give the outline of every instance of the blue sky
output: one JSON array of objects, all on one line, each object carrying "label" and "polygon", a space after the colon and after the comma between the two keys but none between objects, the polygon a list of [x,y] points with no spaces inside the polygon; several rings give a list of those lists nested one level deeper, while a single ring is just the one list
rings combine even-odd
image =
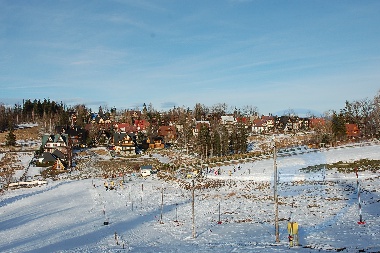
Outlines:
[{"label": "blue sky", "polygon": [[107,108],[128,109],[141,108],[142,103],[151,104],[158,110],[167,110],[176,106],[194,107],[196,103],[210,106],[224,102],[230,107],[256,106],[261,114],[273,113],[290,109],[303,109],[322,113],[328,110],[338,110],[344,107],[344,102],[367,98],[372,99],[380,89],[380,0],[369,1],[255,0],[182,1],[178,0],[149,1],[145,0],[33,0],[0,0],[0,103],[13,104],[24,99],[48,99],[69,104],[84,104],[96,110],[100,105]]}]

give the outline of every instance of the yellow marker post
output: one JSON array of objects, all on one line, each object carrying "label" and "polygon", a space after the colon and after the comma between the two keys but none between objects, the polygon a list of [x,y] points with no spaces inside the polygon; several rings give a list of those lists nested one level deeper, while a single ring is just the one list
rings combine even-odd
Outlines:
[{"label": "yellow marker post", "polygon": [[298,244],[298,223],[296,222],[288,222],[288,223],[287,227],[289,236],[288,235],[290,247],[295,246],[293,245],[297,246]]}]

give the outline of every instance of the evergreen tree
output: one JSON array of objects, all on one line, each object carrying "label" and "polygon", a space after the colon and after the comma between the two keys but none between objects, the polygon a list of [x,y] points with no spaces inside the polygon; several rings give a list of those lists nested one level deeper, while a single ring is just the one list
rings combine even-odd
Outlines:
[{"label": "evergreen tree", "polygon": [[212,155],[217,156],[221,156],[221,139],[220,134],[218,129],[214,129],[214,131],[212,133]]},{"label": "evergreen tree", "polygon": [[[58,114],[59,119],[58,120],[58,125],[61,126],[67,126],[70,122],[70,115],[68,111],[63,109],[62,107],[62,111]],[[54,130],[54,127],[53,128]]]},{"label": "evergreen tree", "polygon": [[9,132],[7,136],[6,137],[6,145],[9,146],[15,146],[16,144],[16,135],[14,134],[14,130],[12,124]]},{"label": "evergreen tree", "polygon": [[226,126],[221,126],[221,133],[220,131],[221,139],[221,154],[222,156],[226,156],[229,155],[229,137],[228,128],[227,130]]},{"label": "evergreen tree", "polygon": [[142,115],[141,113],[141,119],[146,120],[147,118],[147,107],[145,103],[143,105]]},{"label": "evergreen tree", "polygon": [[191,113],[187,111],[182,115],[181,116],[179,120],[180,125],[182,125],[182,128],[180,132],[180,141],[182,145],[186,150],[186,152],[188,152],[188,148],[194,144],[193,137],[193,131],[194,123],[191,119]]},{"label": "evergreen tree", "polygon": [[230,135],[229,136],[229,149],[230,153],[234,154],[237,153],[238,149],[238,135],[236,127],[234,126],[232,129],[232,131]]},{"label": "evergreen tree", "polygon": [[210,150],[210,145],[211,141],[210,130],[208,124],[202,124],[199,131],[198,136],[198,142],[200,150],[200,153],[204,158],[207,157]]},{"label": "evergreen tree", "polygon": [[339,115],[334,112],[333,111],[332,120],[332,130],[335,141],[339,141],[343,139],[346,135],[346,130],[344,116],[341,112]]},{"label": "evergreen tree", "polygon": [[238,153],[245,153],[247,152],[248,142],[248,132],[244,124],[240,122],[237,125],[237,143],[238,141],[237,149]]}]

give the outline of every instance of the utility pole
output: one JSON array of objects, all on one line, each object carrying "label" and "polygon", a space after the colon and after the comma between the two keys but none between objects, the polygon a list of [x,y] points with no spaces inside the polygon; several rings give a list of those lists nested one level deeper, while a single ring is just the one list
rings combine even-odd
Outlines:
[{"label": "utility pole", "polygon": [[360,186],[358,176],[358,170],[359,169],[355,168],[355,172],[357,180],[357,187],[358,201],[359,217],[359,221],[357,223],[360,225],[364,225],[366,223],[362,218],[361,205],[360,190]]},{"label": "utility pole", "polygon": [[174,222],[178,222],[178,212],[177,211],[178,203],[176,203],[176,218]]},{"label": "utility pole", "polygon": [[218,211],[219,215],[218,224],[222,224],[221,217],[220,201],[219,200]]},{"label": "utility pole", "polygon": [[277,244],[279,241],[280,243],[279,236],[279,229],[278,206],[278,195],[277,191],[278,181],[277,162],[277,156],[276,143],[274,137],[273,140],[273,150],[274,168],[274,193],[275,211],[275,235]]},{"label": "utility pole", "polygon": [[193,178],[192,183],[192,237],[194,238],[196,237],[195,224],[195,210],[194,206],[195,198],[195,183]]},{"label": "utility pole", "polygon": [[161,209],[160,220],[160,224],[163,224],[163,213],[164,197],[164,189],[162,184],[161,194],[162,192],[161,197]]}]

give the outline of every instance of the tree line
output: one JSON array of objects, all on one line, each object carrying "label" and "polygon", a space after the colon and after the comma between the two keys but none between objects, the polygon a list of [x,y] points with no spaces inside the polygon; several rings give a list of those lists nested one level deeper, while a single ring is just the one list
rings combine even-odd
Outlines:
[{"label": "tree line", "polygon": [[[245,125],[239,121],[231,126],[221,125],[219,120],[222,115],[230,114],[236,118],[254,115],[258,116],[258,108],[251,106],[245,106],[241,108],[228,108],[227,104],[223,103],[216,104],[210,107],[197,103],[193,109],[182,107],[175,107],[164,112],[156,110],[152,104],[143,105],[139,119],[146,119],[150,124],[145,137],[139,132],[140,138],[155,136],[160,125],[167,125],[174,122],[181,127],[178,131],[177,144],[185,148],[191,148],[204,157],[209,156],[223,156],[233,153],[245,153],[247,149],[249,132]],[[34,122],[46,127],[45,131],[52,130],[56,126],[68,126],[72,124],[70,116],[75,115],[75,125],[82,128],[92,120],[92,111],[83,104],[68,106],[61,102],[50,101],[49,99],[39,100],[27,100],[23,101],[22,105],[16,103],[13,108],[0,103],[0,131],[13,130],[16,125],[25,122]],[[344,139],[346,134],[345,123],[357,124],[363,136],[369,138],[380,137],[380,91],[371,99],[365,99],[345,102],[344,108],[339,111],[327,111],[323,117],[327,120],[325,125],[315,129],[314,141],[327,143]],[[118,110],[114,108],[109,109],[99,107],[99,113],[118,122],[133,124],[136,118],[129,112],[134,110]],[[194,136],[195,121],[205,121],[198,130],[198,134]],[[8,141],[13,142],[15,138],[11,135]]]},{"label": "tree line", "polygon": [[29,99],[23,101],[22,105],[16,103],[13,108],[0,103],[0,131],[5,131],[13,128],[17,125],[21,123],[30,122],[39,122],[43,120],[51,119],[55,124],[64,123],[67,119],[67,113],[66,107],[63,103],[59,103],[45,99],[43,101],[35,99],[33,102]]}]

